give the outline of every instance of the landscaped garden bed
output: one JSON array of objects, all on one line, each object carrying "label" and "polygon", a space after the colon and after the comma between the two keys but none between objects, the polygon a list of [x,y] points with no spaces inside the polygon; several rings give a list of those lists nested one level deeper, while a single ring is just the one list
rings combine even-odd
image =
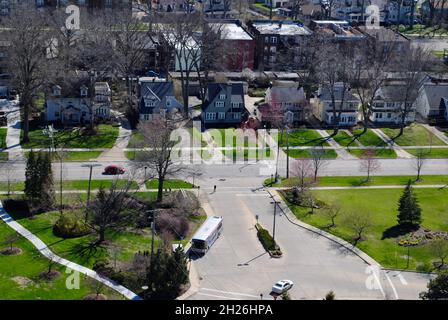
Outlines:
[{"label": "landscaped garden bed", "polygon": [[255,226],[257,231],[257,235],[260,241],[265,249],[270,255],[271,257],[278,258],[282,256],[282,252],[280,248],[272,237],[267,230],[262,227],[258,222]]}]

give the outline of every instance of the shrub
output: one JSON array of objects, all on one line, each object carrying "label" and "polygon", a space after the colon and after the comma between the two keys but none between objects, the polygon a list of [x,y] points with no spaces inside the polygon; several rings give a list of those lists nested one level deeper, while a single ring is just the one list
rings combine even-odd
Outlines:
[{"label": "shrub", "polygon": [[6,199],[3,203],[5,211],[17,217],[26,217],[30,216],[30,209],[26,200],[25,200]]},{"label": "shrub", "polygon": [[258,237],[264,248],[268,251],[272,252],[272,253],[277,255],[281,255],[281,253],[280,249],[273,238],[272,237],[267,230],[261,227],[261,225],[257,224],[257,233]]},{"label": "shrub", "polygon": [[90,229],[89,228],[82,219],[78,219],[77,217],[70,216],[66,214],[59,218],[56,222],[53,227],[53,232],[56,236],[64,238],[73,238],[80,237],[86,235],[90,233]]},{"label": "shrub", "polygon": [[168,232],[172,234],[177,238],[184,238],[188,232],[189,228],[188,218],[184,216],[175,211],[169,210],[164,210],[156,219],[156,226],[159,231],[164,232]]}]

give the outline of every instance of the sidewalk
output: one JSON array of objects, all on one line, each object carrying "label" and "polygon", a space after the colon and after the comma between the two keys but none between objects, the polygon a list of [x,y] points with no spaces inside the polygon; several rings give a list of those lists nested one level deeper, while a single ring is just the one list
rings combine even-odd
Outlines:
[{"label": "sidewalk", "polygon": [[330,138],[330,134],[328,134],[325,130],[317,129],[315,130],[324,138],[328,140],[326,140],[335,151],[336,152],[338,157],[345,160],[353,160],[358,159],[358,158],[350,154],[345,148],[341,146],[332,138]]},{"label": "sidewalk", "polygon": [[24,161],[24,156],[22,148],[20,144],[21,125],[20,116],[20,111],[17,105],[17,101],[11,101],[9,106],[10,110],[7,116],[7,125],[8,129],[7,132],[6,143],[7,149],[9,153],[9,161]]},{"label": "sidewalk", "polygon": [[376,129],[372,128],[372,131],[393,149],[396,153],[398,158],[409,158],[407,159],[414,158],[414,157],[403,149],[402,147],[398,145],[393,141],[379,129]]},{"label": "sidewalk", "polygon": [[127,147],[132,135],[132,130],[129,122],[124,115],[116,113],[120,120],[119,134],[116,141],[114,145],[111,149],[108,149],[101,154],[95,161],[123,161],[128,160],[125,155],[124,150]]},{"label": "sidewalk", "polygon": [[422,126],[426,128],[428,131],[432,133],[438,138],[448,145],[448,136],[447,136],[442,132],[440,131],[436,128],[427,124],[422,124]]},{"label": "sidewalk", "polygon": [[0,200],[0,217],[6,224],[33,244],[42,255],[51,260],[59,264],[88,276],[102,283],[131,300],[141,300],[141,298],[130,290],[107,278],[100,275],[96,272],[92,270],[58,256],[51,251],[46,244],[32,233],[17,222],[9,215],[6,212]]}]

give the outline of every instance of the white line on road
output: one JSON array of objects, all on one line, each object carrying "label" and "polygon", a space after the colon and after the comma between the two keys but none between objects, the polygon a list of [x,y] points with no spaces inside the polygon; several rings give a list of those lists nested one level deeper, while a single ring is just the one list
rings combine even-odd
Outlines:
[{"label": "white line on road", "polygon": [[390,285],[391,286],[394,293],[396,299],[398,300],[399,298],[395,287],[387,273],[383,271]]},{"label": "white line on road", "polygon": [[248,294],[233,292],[226,291],[213,289],[205,288],[201,288],[201,290],[205,290],[210,291],[217,292],[225,294],[228,294],[237,295],[251,297],[259,298],[259,296]]}]

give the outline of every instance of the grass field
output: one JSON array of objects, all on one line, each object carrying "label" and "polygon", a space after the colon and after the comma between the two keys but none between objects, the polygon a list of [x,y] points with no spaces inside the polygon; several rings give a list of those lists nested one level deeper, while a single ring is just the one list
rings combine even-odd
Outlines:
[{"label": "grass field", "polygon": [[[350,135],[343,131],[338,131],[337,135],[332,137],[338,144],[344,147],[345,147],[350,144],[350,146],[357,146],[356,142],[354,142],[352,137]],[[330,136],[333,132],[332,130],[327,130],[327,132]]]},{"label": "grass field", "polygon": [[[295,158],[311,158],[310,151],[308,150],[302,150],[294,149],[290,149],[288,154],[289,154],[290,157]],[[337,157],[337,153],[333,150],[329,149],[331,150],[326,149],[324,152],[325,152],[324,158],[333,159]],[[286,148],[282,148],[285,152],[286,154]]]},{"label": "grass field", "polygon": [[[54,266],[53,270],[58,270],[61,274],[58,278],[52,281],[45,281],[39,278],[39,273],[48,269],[48,260],[41,255],[28,240],[19,236],[19,240],[12,245],[22,250],[21,254],[12,256],[0,255],[0,300],[78,300],[83,299],[86,295],[94,292],[83,274],[80,275],[80,285],[79,289],[71,290],[67,289],[66,282],[67,277],[66,268],[58,265]],[[15,232],[2,221],[0,221],[0,250],[8,247],[3,244],[7,237],[13,235]],[[125,298],[114,291],[104,287],[103,293],[110,299],[123,299]]]},{"label": "grass field", "polygon": [[[369,182],[366,182],[364,176],[340,177],[319,177],[315,185],[321,187],[339,187],[337,186],[345,187],[368,186],[398,185],[405,186],[409,180],[417,185],[423,185],[438,184],[443,185],[448,184],[448,176],[444,175],[426,175],[422,176],[420,181],[416,182],[415,181],[416,176],[373,176]],[[298,180],[297,176],[289,179],[284,179],[276,186],[285,187],[296,185]],[[272,180],[269,179],[265,180],[265,184],[269,184]]]},{"label": "grass field", "polygon": [[[63,182],[63,190],[88,190],[88,180],[67,180]],[[114,180],[91,180],[91,190],[99,189],[102,185],[105,188],[109,188],[112,184]],[[25,182],[12,182],[10,186],[12,191],[24,191]],[[0,182],[0,191],[7,191],[7,182]],[[118,180],[117,185],[119,187],[124,187],[128,181],[123,180]],[[138,189],[138,183],[132,180],[131,184],[130,189]],[[55,186],[55,190],[59,190],[59,180],[54,181]]]},{"label": "grass field", "polygon": [[[362,145],[367,146],[376,146],[380,147],[388,145],[383,140],[370,129],[368,129],[365,133],[358,137],[358,140]],[[358,135],[362,133],[363,129],[355,129],[353,133],[354,135]]]},{"label": "grass field", "polygon": [[[181,188],[185,189],[189,189],[193,188],[192,184],[188,182],[182,180],[174,179],[171,179],[164,181],[164,189],[181,189]],[[146,182],[146,187],[149,189],[157,189],[159,184],[158,185],[158,180],[154,179]]]},{"label": "grass field", "polygon": [[[395,159],[397,156],[394,150],[392,149],[385,148],[383,149],[374,149],[376,159],[377,158],[386,158]],[[350,152],[349,153],[359,158],[361,158],[366,151],[366,149],[350,149],[346,151]]]},{"label": "grass field", "polygon": [[[99,157],[102,152],[100,151],[68,151],[70,152],[66,152],[63,156],[64,161],[87,161],[95,159]],[[53,161],[58,161],[59,159],[59,155],[54,154],[53,152],[52,157]],[[25,152],[25,157],[27,157],[29,153],[30,152]]]},{"label": "grass field", "polygon": [[[117,126],[107,125],[99,125],[97,128],[97,133],[93,135],[85,135],[80,128],[75,128],[63,130],[62,129],[55,133],[54,139],[56,144],[55,147],[68,148],[86,148],[90,149],[99,148],[111,148],[114,144],[118,136],[119,129]],[[36,127],[36,125],[31,125],[29,134],[30,142],[21,145],[24,149],[39,148],[48,148],[50,143],[48,136],[43,133],[42,128]]]},{"label": "grass field", "polygon": [[[341,206],[341,217],[336,217],[336,227],[330,229],[326,226],[331,222],[317,209],[315,214],[308,214],[309,210],[292,205],[290,207],[298,218],[305,222],[322,229],[351,242],[354,235],[343,223],[343,214],[354,213],[360,215],[370,214],[372,218],[372,225],[366,232],[364,241],[359,242],[357,246],[385,267],[394,268],[406,268],[407,252],[408,248],[397,245],[397,238],[391,237],[389,232],[397,223],[397,213],[398,199],[402,193],[402,189],[389,189],[361,190],[326,190],[312,191],[316,197],[327,204],[337,204]],[[448,189],[415,189],[422,211],[422,226],[431,230],[448,231],[448,213],[446,209],[448,205]],[[428,269],[431,263],[437,260],[430,252],[427,245],[422,245],[409,248],[410,258],[409,269],[419,268]]]},{"label": "grass field", "polygon": [[[412,124],[404,129],[403,135],[396,139],[394,142],[401,146],[427,146],[431,145],[431,139],[432,141],[432,145],[446,145],[445,143],[432,134],[422,126],[417,124]],[[400,129],[383,128],[382,131],[391,138],[393,138],[398,135]]]},{"label": "grass field", "polygon": [[[328,142],[316,131],[311,129],[300,129],[289,132],[289,146],[317,146],[315,145],[329,146]],[[279,143],[281,147],[286,147],[286,131],[283,134],[279,133]]]},{"label": "grass field", "polygon": [[405,151],[413,155],[417,155],[419,152],[419,150],[423,150],[426,158],[448,158],[448,148],[433,148],[431,149],[405,149]]},{"label": "grass field", "polygon": [[7,128],[0,128],[0,149],[5,149],[6,147],[6,142]]}]

